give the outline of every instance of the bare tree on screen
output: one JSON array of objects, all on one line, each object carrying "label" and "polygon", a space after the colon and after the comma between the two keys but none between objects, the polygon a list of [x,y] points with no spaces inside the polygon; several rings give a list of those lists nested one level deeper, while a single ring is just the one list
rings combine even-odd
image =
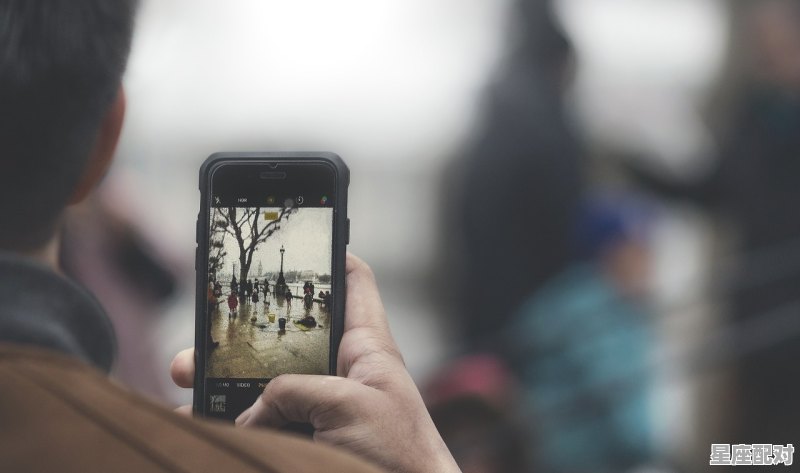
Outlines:
[{"label": "bare tree on screen", "polygon": [[257,248],[278,230],[282,221],[288,220],[291,214],[297,212],[295,208],[283,208],[276,212],[262,212],[260,208],[243,208],[229,207],[217,209],[219,218],[217,228],[226,235],[230,235],[236,240],[239,250],[239,281],[243,282],[247,280],[254,254]]}]

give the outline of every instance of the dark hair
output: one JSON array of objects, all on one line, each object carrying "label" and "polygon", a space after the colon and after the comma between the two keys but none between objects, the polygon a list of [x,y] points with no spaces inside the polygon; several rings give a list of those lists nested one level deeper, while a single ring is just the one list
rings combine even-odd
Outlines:
[{"label": "dark hair", "polygon": [[83,173],[102,120],[116,96],[129,53],[137,0],[0,0],[0,157],[0,248],[24,250],[39,248],[54,234],[61,214]]}]

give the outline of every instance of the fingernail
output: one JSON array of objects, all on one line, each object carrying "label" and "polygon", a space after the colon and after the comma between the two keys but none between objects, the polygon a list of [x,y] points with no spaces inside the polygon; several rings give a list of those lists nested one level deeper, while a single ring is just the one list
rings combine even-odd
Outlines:
[{"label": "fingernail", "polygon": [[251,408],[247,408],[242,414],[236,418],[235,423],[237,425],[241,425],[243,424],[250,418],[251,414]]}]

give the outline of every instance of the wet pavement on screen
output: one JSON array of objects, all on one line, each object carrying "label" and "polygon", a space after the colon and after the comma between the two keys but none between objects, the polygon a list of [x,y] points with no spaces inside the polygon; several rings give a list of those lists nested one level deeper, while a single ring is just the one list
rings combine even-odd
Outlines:
[{"label": "wet pavement on screen", "polygon": [[[207,376],[215,378],[272,378],[282,373],[326,374],[328,370],[329,332],[330,317],[326,310],[322,309],[319,302],[314,302],[310,312],[304,309],[302,299],[294,298],[290,310],[284,300],[277,301],[271,294],[268,309],[263,300],[256,303],[248,301],[238,306],[235,316],[229,317],[226,293],[211,317],[211,333],[214,341],[219,342],[219,346],[211,351],[208,362]],[[315,318],[318,326],[307,330],[296,323],[308,314]],[[279,328],[279,317],[287,318],[285,333],[281,334]],[[269,314],[274,314],[274,318],[270,319]]]}]

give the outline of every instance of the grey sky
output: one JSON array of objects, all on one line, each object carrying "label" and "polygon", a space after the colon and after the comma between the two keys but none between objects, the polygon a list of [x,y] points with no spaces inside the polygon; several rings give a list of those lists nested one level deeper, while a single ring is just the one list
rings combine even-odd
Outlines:
[{"label": "grey sky", "polygon": [[[331,274],[332,208],[302,208],[281,223],[281,228],[258,247],[253,257],[251,268],[252,274],[258,269],[259,260],[263,265],[264,272],[280,270],[280,249],[282,244],[286,251],[284,255],[284,270],[311,270],[321,274]],[[223,272],[230,272],[233,263],[238,264],[239,249],[235,239],[230,235],[225,235],[224,244],[227,255]],[[260,212],[274,211],[279,212],[280,208],[262,208]]]}]

